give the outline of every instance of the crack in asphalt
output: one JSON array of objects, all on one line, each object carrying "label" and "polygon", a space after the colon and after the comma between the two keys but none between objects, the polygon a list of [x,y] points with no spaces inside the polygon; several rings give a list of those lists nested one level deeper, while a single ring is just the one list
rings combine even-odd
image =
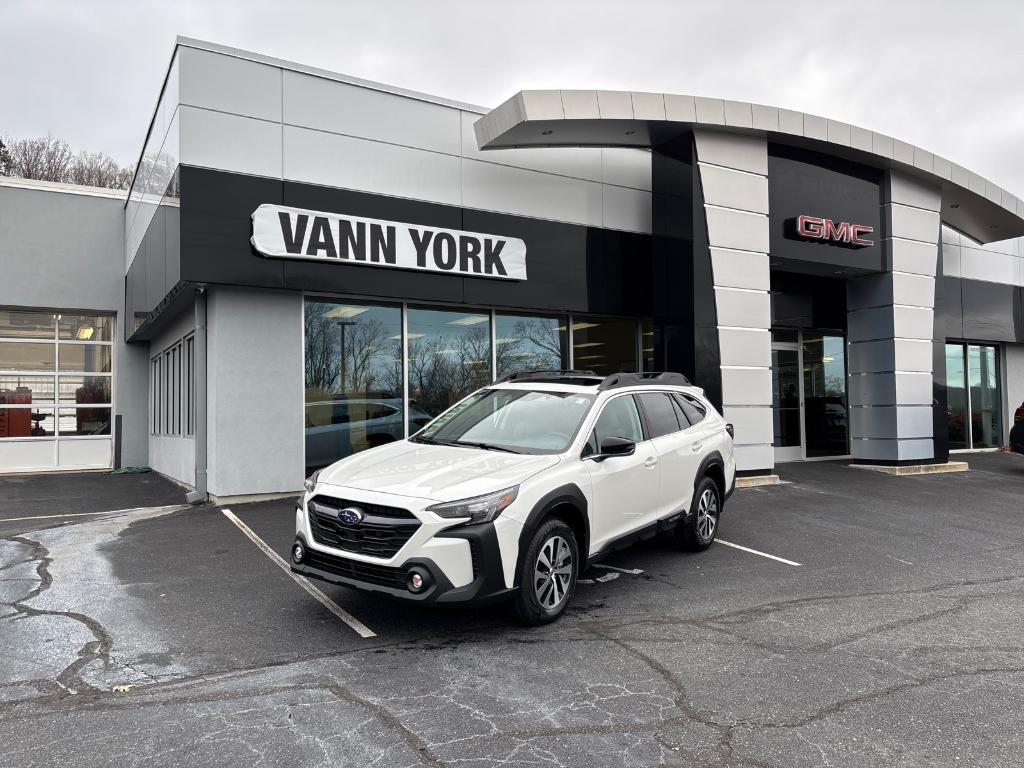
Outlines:
[{"label": "crack in asphalt", "polygon": [[86,643],[78,650],[76,659],[59,673],[53,682],[72,695],[82,690],[99,690],[81,678],[82,670],[91,663],[98,660],[102,661],[105,667],[109,665],[113,639],[110,633],[94,618],[79,612],[36,608],[27,603],[49,590],[54,582],[49,570],[52,561],[48,549],[39,542],[22,536],[4,538],[30,548],[28,554],[20,559],[21,563],[36,562],[36,572],[39,584],[16,602],[4,603],[26,618],[37,616],[53,616],[67,618],[84,625],[95,639]]}]

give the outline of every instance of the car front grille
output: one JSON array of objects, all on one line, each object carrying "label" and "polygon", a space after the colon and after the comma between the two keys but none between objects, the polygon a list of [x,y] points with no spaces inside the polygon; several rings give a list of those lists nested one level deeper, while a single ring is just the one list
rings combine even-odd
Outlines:
[{"label": "car front grille", "polygon": [[[314,541],[321,545],[374,557],[389,558],[395,555],[421,526],[420,521],[408,510],[399,508],[321,496],[316,496],[308,503],[310,527]],[[358,507],[365,515],[360,522],[352,524],[343,523],[338,517],[338,511],[347,507]]]},{"label": "car front grille", "polygon": [[307,547],[303,565],[342,577],[376,585],[398,589],[405,589],[406,573],[404,569],[364,563],[334,556]]}]

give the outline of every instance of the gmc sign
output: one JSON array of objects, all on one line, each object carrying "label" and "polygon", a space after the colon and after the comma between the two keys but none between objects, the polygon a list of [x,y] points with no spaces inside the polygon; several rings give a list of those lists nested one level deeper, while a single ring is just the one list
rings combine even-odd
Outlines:
[{"label": "gmc sign", "polygon": [[874,228],[870,226],[845,222],[837,223],[830,219],[807,215],[800,215],[796,218],[795,227],[796,235],[801,238],[842,244],[850,246],[869,246],[874,245],[874,241],[863,236],[873,233]]}]

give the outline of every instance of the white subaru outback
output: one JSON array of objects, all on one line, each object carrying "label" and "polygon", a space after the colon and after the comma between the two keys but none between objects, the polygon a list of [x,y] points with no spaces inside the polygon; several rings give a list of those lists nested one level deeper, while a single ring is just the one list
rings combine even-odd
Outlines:
[{"label": "white subaru outback", "polygon": [[520,620],[533,625],[553,621],[565,610],[579,575],[595,558],[639,540],[670,529],[686,549],[703,550],[714,541],[723,505],[736,484],[731,428],[702,394],[680,374],[617,374],[603,378],[587,372],[558,371],[516,374],[467,396],[411,437],[347,457],[311,476],[296,512],[296,536],[291,555],[291,570],[311,578],[425,603],[483,602],[510,599]]}]

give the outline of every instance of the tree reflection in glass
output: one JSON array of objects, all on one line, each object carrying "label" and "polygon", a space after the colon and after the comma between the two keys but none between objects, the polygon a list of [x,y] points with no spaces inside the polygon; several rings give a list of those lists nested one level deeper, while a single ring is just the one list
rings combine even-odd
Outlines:
[{"label": "tree reflection in glass", "polygon": [[497,379],[518,372],[537,370],[559,370],[568,368],[568,334],[565,318],[532,316],[509,314],[496,314],[495,322]]},{"label": "tree reflection in glass", "polygon": [[409,307],[408,315],[409,433],[413,433],[426,423],[425,419],[434,417],[471,392],[491,382],[491,344],[489,313],[453,310]]},{"label": "tree reflection in glass", "polygon": [[305,397],[306,461],[309,470],[324,466],[352,453],[403,438],[401,307],[322,300],[307,300],[305,310]]}]

